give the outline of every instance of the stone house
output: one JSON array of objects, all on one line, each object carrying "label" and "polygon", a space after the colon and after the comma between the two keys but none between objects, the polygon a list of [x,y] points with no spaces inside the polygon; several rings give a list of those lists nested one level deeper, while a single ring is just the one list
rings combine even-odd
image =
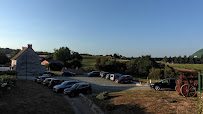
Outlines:
[{"label": "stone house", "polygon": [[17,74],[17,75],[21,75],[23,76],[28,75],[32,75],[36,76],[44,73],[46,69],[46,67],[42,66],[40,61],[39,58],[39,57],[32,48],[32,44],[28,44],[28,47],[23,47],[21,51],[11,59],[11,68],[12,70],[16,70]]}]

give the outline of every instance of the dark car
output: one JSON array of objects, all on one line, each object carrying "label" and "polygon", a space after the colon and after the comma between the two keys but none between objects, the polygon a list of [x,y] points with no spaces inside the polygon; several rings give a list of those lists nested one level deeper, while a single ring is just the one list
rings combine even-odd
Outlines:
[{"label": "dark car", "polygon": [[128,75],[123,75],[121,76],[117,79],[114,81],[117,83],[130,83],[128,82],[132,83],[133,81],[133,80],[132,76]]},{"label": "dark car", "polygon": [[35,77],[37,78],[33,81],[40,83],[41,83],[47,78],[51,78],[51,76],[45,75],[41,76]]},{"label": "dark car", "polygon": [[105,78],[107,74],[111,74],[108,72],[103,72],[99,75],[103,78]]},{"label": "dark car", "polygon": [[62,76],[75,76],[76,74],[72,72],[68,71],[66,71],[62,73]]},{"label": "dark car", "polygon": [[161,89],[175,89],[176,83],[176,79],[172,78],[166,78],[168,79],[164,79],[160,81],[155,83],[151,83],[150,86],[152,88],[158,91]]},{"label": "dark car", "polygon": [[45,71],[44,74],[50,74],[53,78],[53,76],[57,76],[58,75],[54,73],[49,71]]},{"label": "dark car", "polygon": [[58,79],[53,79],[49,82],[48,87],[52,88],[56,85],[60,85],[63,81]]},{"label": "dark car", "polygon": [[71,80],[69,81],[65,81],[59,85],[57,85],[53,87],[53,91],[58,92],[56,93],[60,92],[63,92],[65,88],[69,88],[75,84],[75,83],[79,83],[79,81],[75,80]]},{"label": "dark car", "polygon": [[88,72],[88,76],[100,76],[100,72],[98,71],[93,71],[89,73]]},{"label": "dark car", "polygon": [[88,83],[78,83],[74,84],[71,88],[68,88],[64,89],[64,93],[66,96],[66,94],[70,96],[71,97],[72,97],[79,94],[80,93],[87,93],[87,94],[91,93],[92,89],[91,85]]}]

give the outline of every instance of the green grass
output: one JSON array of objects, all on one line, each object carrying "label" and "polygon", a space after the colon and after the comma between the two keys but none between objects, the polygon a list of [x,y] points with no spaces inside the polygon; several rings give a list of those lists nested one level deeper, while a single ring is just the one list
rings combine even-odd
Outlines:
[{"label": "green grass", "polygon": [[[135,78],[138,79],[139,81],[146,82],[147,82],[147,79],[141,78]],[[151,79],[152,84],[153,83],[160,81],[160,80]],[[150,80],[150,79],[148,79],[148,83]]]},{"label": "green grass", "polygon": [[96,70],[95,66],[96,62],[96,58],[105,58],[102,56],[83,56],[82,67],[82,69],[87,70],[85,71],[92,70]]},{"label": "green grass", "polygon": [[175,68],[179,68],[188,69],[192,70],[203,71],[203,64],[174,64],[170,63],[158,62],[160,63],[168,65]]},{"label": "green grass", "polygon": [[[96,58],[109,58],[106,56],[83,56],[82,67],[83,70],[87,71],[96,70],[95,66],[96,62]],[[120,62],[128,62],[129,60],[116,59]]]}]

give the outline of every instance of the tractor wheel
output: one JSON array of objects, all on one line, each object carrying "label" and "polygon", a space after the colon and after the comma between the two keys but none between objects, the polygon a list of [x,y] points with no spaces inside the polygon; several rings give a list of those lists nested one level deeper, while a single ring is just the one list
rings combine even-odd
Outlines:
[{"label": "tractor wheel", "polygon": [[193,86],[187,85],[189,84],[185,84],[181,87],[180,91],[181,89],[181,94],[185,97],[194,97],[196,94],[196,88]]}]

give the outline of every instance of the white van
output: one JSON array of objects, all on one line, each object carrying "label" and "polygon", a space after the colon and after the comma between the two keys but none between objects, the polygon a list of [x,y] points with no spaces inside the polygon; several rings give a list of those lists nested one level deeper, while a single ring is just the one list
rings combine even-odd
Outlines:
[{"label": "white van", "polygon": [[122,76],[122,74],[111,74],[110,76],[110,80],[115,81],[115,79],[120,78],[118,77]]}]

